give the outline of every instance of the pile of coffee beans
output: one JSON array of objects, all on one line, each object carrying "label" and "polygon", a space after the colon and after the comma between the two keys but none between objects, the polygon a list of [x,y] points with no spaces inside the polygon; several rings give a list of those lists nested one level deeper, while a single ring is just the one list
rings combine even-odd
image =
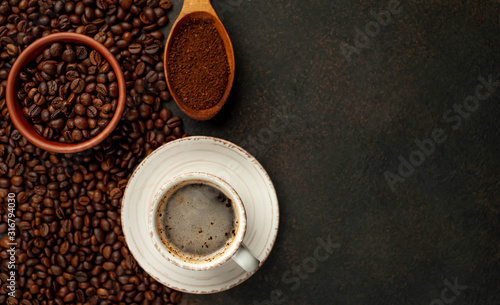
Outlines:
[{"label": "pile of coffee beans", "polygon": [[71,143],[84,141],[97,135],[107,126],[116,109],[118,100],[118,85],[115,80],[116,76],[110,65],[97,50],[91,50],[85,45],[73,45],[56,42],[43,50],[34,63],[25,68],[20,74],[21,85],[17,97],[23,107],[23,114],[33,125],[36,132],[48,140],[55,140],[65,143]]},{"label": "pile of coffee beans", "polygon": [[[46,305],[59,304],[157,304],[170,305],[180,302],[181,294],[157,282],[140,267],[129,252],[121,227],[121,202],[124,189],[135,167],[152,151],[163,144],[186,135],[182,127],[182,121],[168,110],[170,95],[166,86],[162,58],[164,36],[160,30],[168,23],[167,10],[171,5],[168,0],[84,0],[79,2],[48,0],[31,1],[23,0],[0,0],[0,235],[7,233],[9,220],[7,201],[9,194],[13,194],[17,205],[14,212],[15,228],[16,288],[15,297],[8,296],[8,238],[0,239],[0,304]],[[5,103],[5,87],[9,69],[21,51],[37,38],[60,31],[72,31],[81,33],[103,42],[118,60],[125,75],[127,88],[126,106],[123,117],[111,135],[97,146],[85,152],[73,154],[54,154],[40,149],[28,142],[12,124]]]}]

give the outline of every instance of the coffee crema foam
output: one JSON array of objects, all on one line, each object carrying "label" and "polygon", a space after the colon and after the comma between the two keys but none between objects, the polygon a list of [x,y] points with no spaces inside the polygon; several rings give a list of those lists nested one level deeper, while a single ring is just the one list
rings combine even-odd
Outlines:
[{"label": "coffee crema foam", "polygon": [[156,216],[157,229],[161,241],[172,255],[176,256],[182,260],[194,263],[204,263],[212,260],[223,254],[233,241],[237,233],[239,221],[231,199],[220,190],[204,181],[191,181],[187,183],[180,183],[164,195],[159,204]]}]

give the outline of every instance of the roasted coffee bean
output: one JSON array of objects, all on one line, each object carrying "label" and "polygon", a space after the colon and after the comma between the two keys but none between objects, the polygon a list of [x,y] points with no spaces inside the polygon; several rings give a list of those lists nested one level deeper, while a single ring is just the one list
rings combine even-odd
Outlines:
[{"label": "roasted coffee bean", "polygon": [[85,83],[83,79],[77,78],[78,79],[74,79],[71,84],[71,89],[74,93],[78,93],[82,92],[85,86]]},{"label": "roasted coffee bean", "polygon": [[159,27],[163,27],[167,24],[169,20],[167,16],[161,16],[163,17],[159,17],[156,23],[158,26]]},{"label": "roasted coffee bean", "polygon": [[35,104],[40,106],[44,104],[45,102],[45,96],[43,94],[39,93],[38,93],[34,96],[33,101]]},{"label": "roasted coffee bean", "polygon": [[80,289],[76,290],[76,298],[79,304],[80,303],[84,303],[85,301],[85,296],[84,292]]},{"label": "roasted coffee bean", "polygon": [[115,82],[114,82],[110,84],[108,90],[109,96],[112,98],[118,98],[119,96],[119,88],[117,83]]},{"label": "roasted coffee bean", "polygon": [[88,128],[88,121],[84,117],[78,116],[74,118],[74,121],[75,127],[80,129],[84,129]]},{"label": "roasted coffee bean", "polygon": [[84,106],[89,106],[91,104],[92,100],[92,96],[88,93],[84,93],[80,95],[80,103]]},{"label": "roasted coffee bean", "polygon": [[63,52],[62,57],[63,61],[67,62],[68,63],[73,63],[76,59],[76,55],[74,51],[70,49],[67,49]]},{"label": "roasted coffee bean", "polygon": [[122,197],[122,190],[119,188],[115,188],[111,190],[110,194],[110,198],[113,199],[117,199]]},{"label": "roasted coffee bean", "polygon": [[76,129],[72,131],[71,136],[72,140],[76,142],[79,142],[84,138],[83,133],[81,130],[77,129]]},{"label": "roasted coffee bean", "polygon": [[77,59],[82,60],[84,60],[88,55],[87,48],[83,46],[77,46],[75,47],[76,55]]},{"label": "roasted coffee bean", "polygon": [[107,96],[108,92],[108,88],[104,84],[100,83],[98,85],[97,83],[96,89],[97,93],[102,95],[103,96]]},{"label": "roasted coffee bean", "polygon": [[45,186],[41,185],[36,185],[34,189],[35,193],[41,196],[45,195],[45,194],[47,190],[47,188]]},{"label": "roasted coffee bean", "polygon": [[142,46],[140,44],[136,43],[137,44],[131,44],[128,48],[129,52],[132,54],[137,54],[141,53],[142,49]]},{"label": "roasted coffee bean", "polygon": [[18,47],[13,44],[8,44],[5,48],[6,52],[11,56],[16,56],[18,53]]},{"label": "roasted coffee bean", "polygon": [[178,292],[177,291],[173,291],[170,295],[170,302],[174,303],[175,305],[175,303],[179,303],[182,297],[182,295]]},{"label": "roasted coffee bean", "polygon": [[132,255],[128,255],[126,259],[126,267],[129,269],[134,269],[136,266],[136,262],[134,258],[133,259]]},{"label": "roasted coffee bean", "polygon": [[85,115],[86,113],[86,109],[84,105],[79,103],[77,103],[74,107],[75,114],[81,116]]},{"label": "roasted coffee bean", "polygon": [[22,184],[24,180],[22,176],[13,176],[11,179],[11,185],[18,186],[22,185]]},{"label": "roasted coffee bean", "polygon": [[138,63],[135,69],[135,72],[137,76],[142,76],[144,73],[146,69],[146,64],[142,61]]},{"label": "roasted coffee bean", "polygon": [[171,2],[168,0],[160,0],[159,2],[159,6],[163,9],[170,9],[172,6]]},{"label": "roasted coffee bean", "polygon": [[154,22],[156,18],[156,13],[155,15],[154,9],[148,6],[147,6],[143,9],[143,13],[146,18],[147,18],[150,23]]},{"label": "roasted coffee bean", "polygon": [[69,81],[73,81],[77,79],[80,75],[78,71],[74,70],[69,70],[71,71],[67,71],[65,75],[67,80]]},{"label": "roasted coffee bean", "polygon": [[182,127],[178,126],[179,127],[175,127],[172,132],[175,137],[180,138],[184,135],[184,131],[183,131]]},{"label": "roasted coffee bean", "polygon": [[[62,55],[63,51],[63,46],[61,43],[57,42],[56,42],[52,44],[49,49],[50,51],[50,56],[54,58],[60,57]],[[44,22],[39,20],[39,22],[43,24],[43,23]]]},{"label": "roasted coffee bean", "polygon": [[102,43],[104,43],[107,37],[105,32],[99,31],[101,32],[97,32],[94,36],[94,39],[99,42]]},{"label": "roasted coffee bean", "polygon": [[106,271],[112,271],[116,269],[116,265],[113,263],[109,262],[105,262],[103,265],[103,269]]},{"label": "roasted coffee bean", "polygon": [[78,216],[73,219],[73,227],[77,230],[81,230],[83,227],[83,218]]},{"label": "roasted coffee bean", "polygon": [[16,157],[14,153],[9,153],[7,156],[6,161],[5,161],[7,166],[10,168],[13,168],[15,166],[16,162]]},{"label": "roasted coffee bean", "polygon": [[9,179],[7,178],[0,178],[0,188],[9,188],[11,184]]},{"label": "roasted coffee bean", "polygon": [[116,243],[116,239],[117,237],[115,232],[112,232],[107,235],[106,234],[105,243],[109,245],[114,244],[115,241]]},{"label": "roasted coffee bean", "polygon": [[100,243],[104,242],[105,238],[105,236],[103,230],[100,228],[95,228],[94,230],[94,234],[97,241]]},{"label": "roasted coffee bean", "polygon": [[89,277],[87,273],[82,271],[79,271],[75,273],[75,279],[76,281],[81,283],[86,282],[88,281]]},{"label": "roasted coffee bean", "polygon": [[158,74],[154,71],[150,71],[146,76],[146,81],[150,83],[152,83],[156,82],[158,78]]},{"label": "roasted coffee bean", "polygon": [[182,122],[180,118],[178,117],[172,117],[166,122],[168,127],[172,129],[181,125]]},{"label": "roasted coffee bean", "polygon": [[103,118],[99,119],[97,123],[98,127],[102,128],[101,129],[105,127],[108,123],[108,120],[106,119],[101,119]]},{"label": "roasted coffee bean", "polygon": [[46,109],[43,109],[41,114],[40,115],[40,119],[43,121],[41,122],[46,122],[50,121],[51,117],[50,111]]},{"label": "roasted coffee bean", "polygon": [[145,50],[146,54],[150,55],[155,54],[157,53],[160,48],[161,47],[157,44],[155,43],[153,44],[152,44],[146,47]]},{"label": "roasted coffee bean", "polygon": [[[60,109],[64,106],[64,102],[62,98],[61,97],[57,97],[52,100],[51,105],[54,109]],[[51,111],[50,107],[49,110],[50,111]]]},{"label": "roasted coffee bean", "polygon": [[90,61],[94,66],[100,66],[101,64],[101,54],[95,50],[92,50],[89,55]]},{"label": "roasted coffee bean", "polygon": [[107,75],[105,74],[98,74],[96,78],[95,78],[98,83],[106,83],[107,81]]},{"label": "roasted coffee bean", "polygon": [[85,92],[88,93],[92,93],[94,92],[96,87],[96,83],[89,83],[85,88]]},{"label": "roasted coffee bean", "polygon": [[44,63],[42,66],[42,71],[50,75],[54,75],[56,72],[56,65],[54,63],[50,62],[51,63]]},{"label": "roasted coffee bean", "polygon": [[22,136],[18,130],[17,129],[13,131],[12,130],[11,136],[12,140],[16,141],[20,140]]},{"label": "roasted coffee bean", "polygon": [[28,110],[28,115],[31,119],[32,118],[39,116],[41,114],[42,108],[39,106],[35,104],[33,104]]},{"label": "roasted coffee bean", "polygon": [[7,173],[8,169],[8,168],[7,164],[3,163],[0,163],[0,173],[1,175],[5,175]]},{"label": "roasted coffee bean", "polygon": [[62,229],[66,232],[68,233],[69,232],[72,230],[72,222],[69,220],[64,220],[60,223],[62,224]]},{"label": "roasted coffee bean", "polygon": [[64,127],[64,120],[62,118],[58,118],[53,120],[52,120],[47,123],[47,126],[54,129],[60,129]]},{"label": "roasted coffee bean", "polygon": [[166,122],[171,118],[172,114],[170,110],[166,108],[163,108],[160,112],[159,116],[161,120],[164,120],[162,121]]},{"label": "roasted coffee bean", "polygon": [[98,112],[97,108],[94,106],[92,105],[87,108],[87,115],[89,118],[93,118],[97,116]]},{"label": "roasted coffee bean", "polygon": [[97,288],[97,296],[102,299],[107,299],[109,295],[107,290],[103,288],[99,288],[98,290]]},{"label": "roasted coffee bean", "polygon": [[152,112],[152,107],[146,104],[141,104],[139,107],[139,113],[142,118],[146,118],[150,116]]},{"label": "roasted coffee bean", "polygon": [[48,81],[47,84],[48,94],[51,95],[55,95],[58,89],[58,87],[57,82],[52,80],[53,81]]},{"label": "roasted coffee bean", "polygon": [[[98,30],[98,28],[96,24],[92,23],[91,24],[87,24],[84,28],[84,33],[87,35],[92,36],[96,34]],[[86,14],[81,17],[82,23],[86,24],[88,21],[87,19],[92,17],[93,12],[92,12],[91,8],[87,7],[85,9]]]}]

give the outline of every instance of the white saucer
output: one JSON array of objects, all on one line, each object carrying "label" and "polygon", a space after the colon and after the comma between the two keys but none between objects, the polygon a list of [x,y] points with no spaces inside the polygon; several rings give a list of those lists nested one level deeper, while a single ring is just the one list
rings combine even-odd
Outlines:
[{"label": "white saucer", "polygon": [[210,137],[186,137],[163,145],[143,160],[135,170],[125,190],[121,210],[123,232],[130,251],[141,267],[160,283],[179,291],[199,294],[220,292],[231,288],[243,282],[253,274],[245,271],[232,260],[217,268],[206,271],[194,271],[182,269],[166,260],[155,247],[148,231],[148,209],[158,189],[173,177],[186,172],[207,172],[218,176],[233,186],[240,196],[245,206],[247,217],[247,231],[243,242],[260,262],[260,267],[269,255],[276,238],[279,222],[279,210],[277,196],[272,182],[260,163],[243,149],[227,141]]}]

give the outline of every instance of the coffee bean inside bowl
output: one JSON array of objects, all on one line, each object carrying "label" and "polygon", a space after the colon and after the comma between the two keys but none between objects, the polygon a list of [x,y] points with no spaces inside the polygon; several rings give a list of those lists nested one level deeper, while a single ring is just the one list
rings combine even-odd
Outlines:
[{"label": "coffee bean inside bowl", "polygon": [[118,85],[115,79],[115,75],[109,64],[100,53],[84,45],[66,44],[56,42],[44,49],[39,56],[20,73],[20,85],[17,97],[22,107],[24,116],[33,126],[37,133],[48,140],[56,141],[64,143],[76,143],[84,141],[96,136],[108,125],[116,109],[118,100]]}]

